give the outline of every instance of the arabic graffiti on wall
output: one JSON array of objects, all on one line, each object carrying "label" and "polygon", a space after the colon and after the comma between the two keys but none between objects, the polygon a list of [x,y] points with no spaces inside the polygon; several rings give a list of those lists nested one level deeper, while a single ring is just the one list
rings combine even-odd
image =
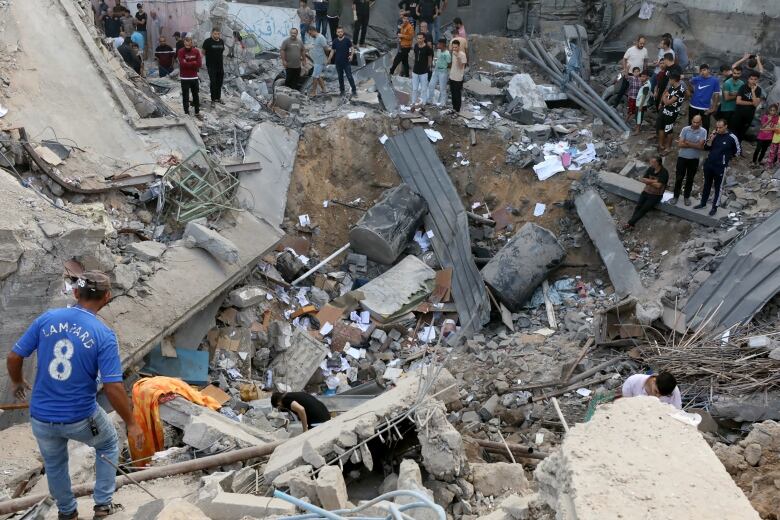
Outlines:
[{"label": "arabic graffiti on wall", "polygon": [[229,13],[239,19],[256,36],[277,47],[281,45],[283,40],[288,37],[291,28],[298,28],[300,23],[295,9],[244,4],[238,3],[229,3]]}]

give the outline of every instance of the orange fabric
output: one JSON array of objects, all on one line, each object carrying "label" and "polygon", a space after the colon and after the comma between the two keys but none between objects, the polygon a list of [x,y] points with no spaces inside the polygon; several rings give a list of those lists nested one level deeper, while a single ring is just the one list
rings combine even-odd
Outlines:
[{"label": "orange fabric", "polygon": [[414,35],[414,29],[410,23],[406,23],[401,26],[400,31],[400,46],[403,48],[411,48]]},{"label": "orange fabric", "polygon": [[159,414],[159,404],[160,398],[168,394],[176,394],[196,404],[216,410],[220,408],[219,403],[214,399],[201,393],[180,379],[159,376],[141,379],[134,384],[132,394],[134,419],[144,432],[144,447],[140,450],[136,449],[133,443],[129,443],[133,461],[144,459],[133,465],[144,466],[148,464],[152,455],[164,449],[164,433]]}]

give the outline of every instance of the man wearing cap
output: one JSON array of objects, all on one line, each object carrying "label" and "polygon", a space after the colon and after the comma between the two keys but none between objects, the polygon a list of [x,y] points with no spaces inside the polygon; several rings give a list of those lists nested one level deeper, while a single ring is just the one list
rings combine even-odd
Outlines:
[{"label": "man wearing cap", "polygon": [[68,440],[76,440],[96,449],[94,500],[94,519],[100,519],[117,511],[121,506],[112,502],[116,471],[112,465],[117,463],[119,451],[117,433],[107,414],[96,402],[98,382],[102,382],[104,391],[111,404],[127,425],[128,441],[143,445],[143,432],[133,419],[132,406],[124,388],[116,335],[95,314],[111,300],[110,279],[102,272],[88,271],[78,277],[73,293],[78,303],[72,307],[49,310],[37,318],[12,349],[7,358],[7,367],[15,397],[23,400],[30,387],[23,377],[23,360],[37,350],[37,370],[30,401],[31,427],[42,454],[50,492],[57,502],[60,520],[78,519],[77,502],[72,491],[68,467]]}]

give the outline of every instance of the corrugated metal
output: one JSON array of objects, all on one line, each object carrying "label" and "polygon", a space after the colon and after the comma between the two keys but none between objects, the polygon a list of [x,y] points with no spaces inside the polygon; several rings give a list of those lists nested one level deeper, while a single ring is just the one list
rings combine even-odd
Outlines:
[{"label": "corrugated metal", "polygon": [[750,232],[732,248],[717,270],[703,284],[689,300],[684,309],[690,327],[694,328],[705,321],[718,309],[713,318],[708,325],[708,329],[717,330],[727,329],[734,325],[746,323],[775,295],[780,291],[780,210]]},{"label": "corrugated metal", "polygon": [[403,181],[426,200],[429,210],[425,218],[426,228],[433,231],[432,245],[441,265],[453,268],[452,290],[463,331],[467,336],[478,330],[489,321],[490,307],[483,280],[473,260],[466,213],[459,196],[445,168],[423,129],[416,127],[386,140],[385,148]]}]

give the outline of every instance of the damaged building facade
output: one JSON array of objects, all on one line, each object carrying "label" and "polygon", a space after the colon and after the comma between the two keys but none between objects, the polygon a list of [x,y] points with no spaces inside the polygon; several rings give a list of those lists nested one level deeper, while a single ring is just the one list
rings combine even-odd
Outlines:
[{"label": "damaged building facade", "polygon": [[[125,386],[147,443],[134,447],[103,390],[96,395],[120,435],[115,518],[128,520],[306,518],[551,520],[632,517],[770,519],[778,517],[780,456],[780,268],[780,166],[772,154],[751,163],[774,91],[778,4],[767,1],[449,0],[439,19],[441,34],[450,39],[456,16],[465,24],[462,108],[456,112],[452,87],[415,90],[426,74],[410,59],[414,80],[391,68],[398,52],[398,2],[371,2],[368,37],[352,56],[355,95],[338,95],[338,74],[345,62],[323,64],[326,94],[313,96],[310,63],[302,64],[300,82],[291,80],[288,32],[301,26],[297,1],[150,0],[115,11],[123,32],[148,45],[176,32],[192,34],[197,49],[216,26],[224,33],[224,82],[211,102],[213,65],[199,69],[200,113],[185,114],[178,65],[166,76],[154,48],[146,55],[105,32],[115,7],[90,0],[0,0],[0,351],[3,359],[35,318],[48,309],[73,305],[73,291],[93,269],[110,276],[112,297],[98,317],[116,333]],[[730,65],[748,53],[763,57],[762,100],[723,176],[721,196],[712,208],[695,206],[705,187],[701,168],[684,198],[674,191],[679,145],[658,152],[655,108],[648,106],[643,124],[636,127],[628,99],[616,95],[620,60],[639,35],[646,35],[650,69],[662,34],[668,32],[688,47],[688,81],[702,63]],[[56,519],[58,511],[30,422],[29,401],[13,394],[4,369],[0,382],[0,517]],[[74,441],[67,447],[79,518],[93,515],[96,452]],[[352,2],[331,1],[334,16],[352,37]],[[459,86],[457,62],[449,65],[440,49],[429,65]],[[673,137],[688,125],[689,100],[683,101]],[[27,381],[37,378],[34,355],[24,364]],[[649,194],[661,199],[635,220]],[[655,187],[655,160],[669,175]]]}]

